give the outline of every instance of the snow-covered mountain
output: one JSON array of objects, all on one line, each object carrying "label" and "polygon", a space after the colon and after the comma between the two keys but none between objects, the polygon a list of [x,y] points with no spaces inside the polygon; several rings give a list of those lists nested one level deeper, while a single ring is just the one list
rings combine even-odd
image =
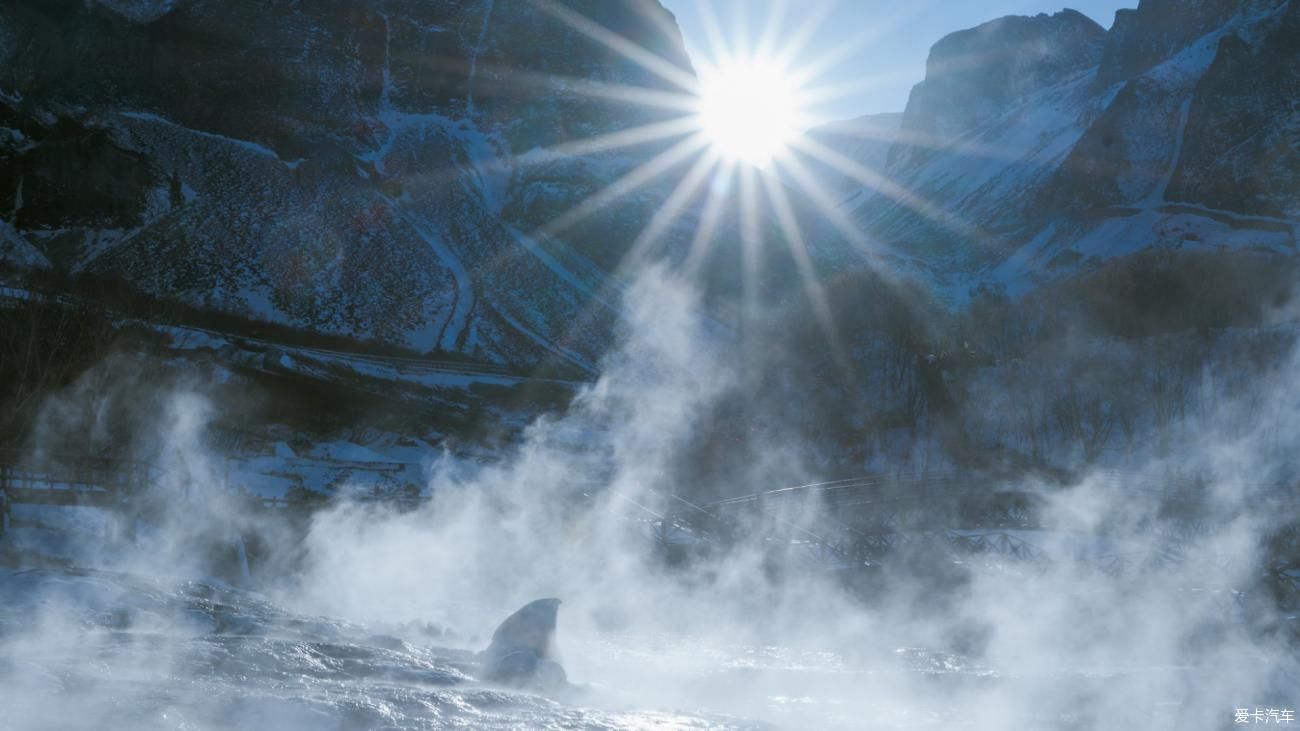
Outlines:
[{"label": "snow-covered mountain", "polygon": [[[553,358],[590,370],[618,316],[615,268],[681,176],[666,175],[551,237],[540,229],[663,150],[667,143],[556,155],[547,149],[660,121],[678,113],[601,97],[612,83],[666,90],[669,82],[588,35],[605,28],[691,73],[673,18],[654,0],[373,0],[301,3],[284,0],[13,0],[0,6],[0,262],[114,277],[161,298],[317,331],[521,366]],[[898,270],[918,277],[958,306],[978,290],[1019,294],[1142,249],[1220,247],[1291,255],[1300,211],[1299,6],[1289,0],[1142,0],[1137,9],[1121,11],[1109,32],[1077,11],[996,20],[939,41],[905,111],[829,125],[811,132],[814,139],[891,182],[867,187],[835,167],[811,161],[844,212]],[[820,264],[839,273],[862,264],[825,217],[808,207],[805,236]],[[696,203],[678,225],[679,240],[688,241]]]},{"label": "snow-covered mountain", "polygon": [[913,90],[886,170],[899,191],[860,187],[842,208],[881,244],[899,268],[928,280],[949,301],[960,305],[979,287],[1018,295],[1048,281],[1085,271],[1106,260],[1147,249],[1226,248],[1294,254],[1300,209],[1300,112],[1294,105],[1300,86],[1300,6],[1284,0],[1143,0],[1135,10],[1120,10],[1110,32],[1075,11],[1032,17],[1008,17],[948,36],[933,47],[925,80]]},{"label": "snow-covered mountain", "polygon": [[562,21],[566,13],[578,14],[690,72],[673,20],[654,0],[570,0],[561,7],[523,0],[359,0],[314,2],[219,0],[14,0],[0,5],[0,253],[6,261],[116,277],[148,293],[207,308],[334,334],[524,366],[554,356],[587,369],[603,346],[614,311],[606,276],[665,193],[651,185],[564,232],[564,240],[532,235],[543,225],[655,154],[656,145],[564,156],[548,155],[541,149],[653,122],[664,112],[583,94],[584,85],[627,84],[656,89],[667,83]]},{"label": "snow-covered mountain", "polygon": [[[882,113],[866,115],[847,120],[833,122],[818,126],[806,133],[816,142],[829,148],[876,173],[883,174],[902,122],[902,113]],[[814,160],[813,167],[819,178],[828,188],[837,192],[848,189],[855,189],[859,186],[852,177],[829,165],[819,164]]]}]

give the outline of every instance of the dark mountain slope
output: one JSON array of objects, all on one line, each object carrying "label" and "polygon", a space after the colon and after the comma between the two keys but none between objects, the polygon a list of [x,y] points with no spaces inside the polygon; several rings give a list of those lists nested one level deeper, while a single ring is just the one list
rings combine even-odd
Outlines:
[{"label": "dark mountain slope", "polygon": [[973,290],[991,287],[1017,295],[1049,281],[1095,269],[1102,261],[1148,249],[1224,248],[1294,255],[1300,208],[1300,114],[1294,106],[1300,71],[1296,58],[1298,5],[1280,0],[1143,0],[1135,10],[1121,12],[1109,33],[1074,12],[998,21],[948,37],[934,47],[926,80],[914,90],[887,173],[915,198],[903,201],[871,189],[862,189],[844,205],[864,230],[879,241],[900,270],[924,277],[950,302],[965,302]]},{"label": "dark mountain slope", "polygon": [[[560,21],[547,5],[519,0],[387,0],[300,2],[14,0],[0,8],[0,216],[6,223],[9,259],[44,257],[61,269],[114,276],[157,296],[320,331],[524,365],[555,355],[586,368],[603,346],[614,313],[600,293],[639,221],[647,217],[665,194],[654,186],[618,202],[557,239],[529,235],[654,154],[656,145],[559,159],[539,149],[663,120],[665,112],[577,93],[583,83],[623,84],[667,90],[671,85]],[[670,17],[654,0],[574,0],[565,7],[642,45],[689,74],[690,67]]]}]

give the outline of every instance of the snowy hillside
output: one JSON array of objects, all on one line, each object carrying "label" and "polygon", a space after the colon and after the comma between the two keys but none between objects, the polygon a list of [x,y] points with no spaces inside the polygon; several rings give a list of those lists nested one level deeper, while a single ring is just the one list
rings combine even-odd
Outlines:
[{"label": "snowy hillside", "polygon": [[[664,112],[600,100],[576,92],[585,81],[659,87],[666,83],[524,0],[474,2],[385,0],[340,4],[280,2],[109,2],[21,0],[0,6],[0,167],[0,257],[26,265],[46,259],[61,270],[117,277],[146,292],[188,304],[336,335],[378,340],[423,352],[453,352],[480,360],[527,365],[552,356],[587,370],[606,341],[613,310],[597,292],[633,237],[630,227],[664,198],[653,186],[600,212],[558,239],[531,233],[656,153],[655,145],[560,158],[540,153],[542,149],[651,122]],[[690,69],[679,39],[656,2],[570,4],[591,20],[637,41],[677,66]]]},{"label": "snowy hillside", "polygon": [[933,48],[925,81],[913,90],[887,173],[911,198],[861,187],[843,208],[879,242],[902,270],[923,276],[949,301],[960,304],[981,286],[1017,296],[1044,282],[1088,271],[1105,260],[1147,249],[1227,248],[1294,254],[1300,207],[1295,178],[1300,167],[1300,117],[1291,103],[1300,84],[1295,48],[1300,41],[1300,5],[1279,0],[1143,0],[1136,10],[1121,10],[1109,33],[1073,10],[1030,18],[1005,18],[947,37]]},{"label": "snowy hillside", "polygon": [[[548,225],[664,150],[668,142],[605,150],[564,147],[681,114],[589,93],[615,83],[664,90],[670,83],[562,20],[551,5],[520,0],[372,0],[340,6],[280,2],[16,0],[0,8],[0,252],[6,266],[96,275],[187,305],[312,331],[523,368],[548,360],[591,373],[619,316],[617,268],[681,177],[667,174],[560,230]],[[1141,250],[1216,248],[1293,254],[1300,207],[1300,117],[1292,101],[1300,90],[1300,6],[1281,0],[1144,0],[1107,30],[1078,12],[998,19],[940,40],[902,115],[879,115],[822,126],[809,134],[814,141],[890,182],[869,186],[824,161],[807,160],[840,210],[879,249],[873,262],[916,277],[949,304],[962,305],[977,291],[1018,296]],[[690,67],[671,17],[653,0],[573,0],[562,5],[690,74]],[[861,268],[860,242],[843,246],[840,222],[808,207],[803,237],[825,276]],[[666,234],[680,252],[692,239],[703,202],[695,200]],[[774,301],[799,282],[774,265],[766,283]],[[735,223],[724,215],[716,237],[738,239]],[[781,238],[779,221],[761,210],[768,238]],[[726,254],[717,281],[735,280]]]},{"label": "snowy hillside", "polygon": [[[870,170],[881,173],[886,169],[889,153],[897,138],[903,117],[899,112],[867,115],[852,119],[825,124],[809,131],[809,135],[816,141]],[[829,166],[818,165],[813,168],[830,189],[837,191],[855,188],[857,184],[852,178]]]}]

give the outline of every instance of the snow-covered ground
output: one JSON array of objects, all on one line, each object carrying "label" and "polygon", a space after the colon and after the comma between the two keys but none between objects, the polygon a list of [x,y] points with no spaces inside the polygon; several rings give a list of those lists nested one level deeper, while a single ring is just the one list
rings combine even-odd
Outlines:
[{"label": "snow-covered ground", "polygon": [[[23,729],[116,728],[149,729],[602,729],[802,728],[811,729],[922,729],[990,728],[989,718],[1020,719],[1033,728],[1084,728],[1092,711],[1074,702],[1091,694],[1116,692],[1133,680],[1161,676],[1173,687],[1196,681],[1198,668],[1057,669],[1029,674],[1007,673],[954,654],[900,646],[883,653],[857,653],[853,647],[816,650],[721,643],[699,636],[640,635],[632,633],[566,634],[561,616],[560,647],[571,681],[567,688],[547,694],[496,687],[478,680],[474,652],[487,644],[484,634],[500,617],[469,613],[461,626],[368,627],[332,618],[294,614],[261,595],[196,581],[168,580],[112,572],[0,569],[0,633],[1,727]],[[1177,697],[1153,698],[1110,727],[1165,729],[1215,727],[1180,715]],[[1231,722],[1231,707],[1217,720]]]},{"label": "snow-covered ground", "polygon": [[438,453],[430,446],[420,441],[423,450],[421,455],[408,454],[398,458],[375,452],[365,447],[347,442],[331,442],[314,445],[301,456],[284,442],[274,443],[269,452],[237,455],[226,458],[224,465],[228,487],[239,490],[246,490],[260,498],[285,499],[290,497],[290,491],[298,489],[329,496],[344,487],[359,493],[368,492],[390,494],[404,489],[418,494],[419,486],[427,484],[426,468]]},{"label": "snow-covered ground", "polygon": [[463,390],[475,385],[513,386],[529,382],[577,385],[557,380],[544,381],[513,373],[504,366],[497,364],[360,354],[314,347],[289,345],[247,337],[236,337],[216,331],[193,327],[147,325],[169,339],[168,348],[178,352],[204,351],[219,354],[227,364],[265,372],[294,375],[323,381],[355,385],[359,382],[403,385],[436,392],[440,390]]},{"label": "snow-covered ground", "polygon": [[423,637],[413,643],[334,619],[295,615],[256,595],[194,582],[167,583],[116,573],[2,570],[0,578],[6,600],[0,612],[0,630],[6,651],[1,667],[7,696],[0,704],[0,727],[25,729],[86,728],[181,729],[257,728],[292,729],[575,728],[735,728],[753,726],[723,718],[620,707],[605,689],[575,687],[561,699],[491,687],[475,680],[473,652],[449,647],[437,629],[423,627]]}]

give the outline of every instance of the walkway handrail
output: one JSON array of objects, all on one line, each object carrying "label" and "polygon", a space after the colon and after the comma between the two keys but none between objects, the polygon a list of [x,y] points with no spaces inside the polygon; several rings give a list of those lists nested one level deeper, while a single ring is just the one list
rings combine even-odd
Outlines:
[{"label": "walkway handrail", "polygon": [[[940,487],[948,492],[965,494],[987,492],[994,486],[998,492],[1048,494],[1056,491],[1050,486],[1028,481],[1020,485],[1005,477],[984,474],[947,471],[904,475],[877,474],[780,488],[718,500],[705,504],[708,509],[731,507],[796,496],[817,495],[838,497],[840,493],[874,490],[882,494],[891,489],[918,488],[926,492]],[[1148,471],[1103,470],[1092,473],[1106,478],[1107,486],[1123,490],[1126,494],[1156,497],[1205,497],[1200,492],[1201,479],[1176,477]],[[1289,502],[1300,503],[1300,484],[1273,484],[1245,483],[1244,487],[1253,495],[1271,495]],[[894,500],[919,499],[924,495],[889,496]],[[933,493],[927,492],[923,497],[933,497]]]}]

